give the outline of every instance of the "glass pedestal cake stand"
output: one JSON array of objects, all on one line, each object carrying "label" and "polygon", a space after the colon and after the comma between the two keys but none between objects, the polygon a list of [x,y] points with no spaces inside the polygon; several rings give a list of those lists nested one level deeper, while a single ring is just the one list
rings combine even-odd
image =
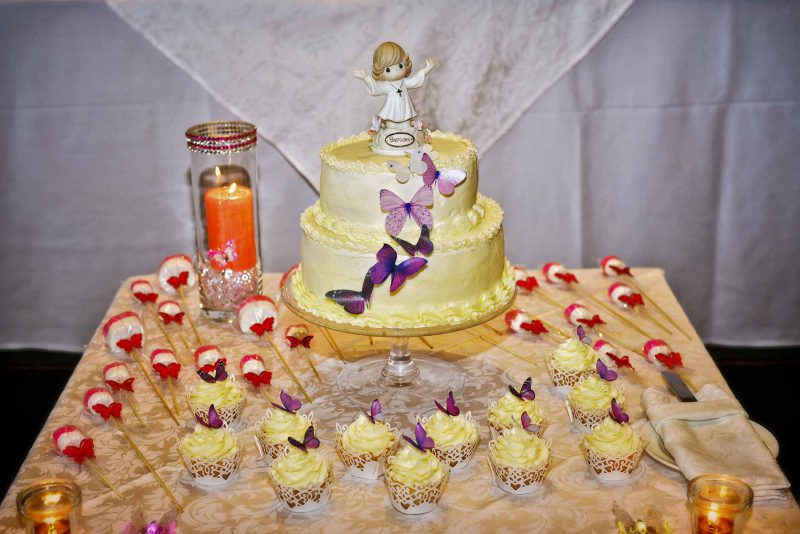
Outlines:
[{"label": "glass pedestal cake stand", "polygon": [[350,402],[360,407],[368,406],[376,398],[396,409],[408,409],[431,405],[434,399],[444,399],[451,389],[457,396],[464,387],[465,373],[457,366],[445,360],[431,356],[412,355],[409,345],[409,338],[451,333],[478,326],[498,316],[510,308],[516,296],[516,292],[504,303],[487,310],[479,316],[459,323],[410,328],[366,327],[332,321],[300,307],[291,292],[291,276],[287,278],[280,288],[282,301],[293,312],[302,319],[327,329],[363,336],[386,337],[391,339],[391,347],[388,353],[362,358],[347,364],[337,377],[337,390]]}]

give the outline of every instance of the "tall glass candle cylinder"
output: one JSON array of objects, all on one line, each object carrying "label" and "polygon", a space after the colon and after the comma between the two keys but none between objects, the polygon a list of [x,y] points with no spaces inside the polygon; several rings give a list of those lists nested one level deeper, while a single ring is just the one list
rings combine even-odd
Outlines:
[{"label": "tall glass candle cylinder", "polygon": [[231,321],[240,302],[246,298],[261,292],[261,266],[259,241],[258,186],[256,159],[256,126],[244,122],[231,121],[204,123],[192,127],[185,133],[191,156],[191,173],[192,195],[196,234],[197,264],[201,308],[210,320]]},{"label": "tall glass candle cylinder", "polygon": [[54,478],[40,481],[20,492],[17,497],[17,508],[26,534],[64,534],[80,532],[79,523],[79,517],[81,498],[80,488],[70,480],[58,478]]}]

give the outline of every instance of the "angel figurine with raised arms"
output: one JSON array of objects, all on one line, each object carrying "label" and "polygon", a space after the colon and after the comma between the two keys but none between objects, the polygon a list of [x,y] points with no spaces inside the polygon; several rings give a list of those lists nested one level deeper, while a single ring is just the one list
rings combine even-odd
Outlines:
[{"label": "angel figurine with raised arms", "polygon": [[421,121],[416,120],[417,114],[409,94],[409,89],[414,89],[423,85],[426,74],[439,64],[432,58],[427,59],[425,67],[412,76],[412,61],[401,46],[393,42],[384,42],[377,47],[373,55],[372,73],[368,74],[362,70],[355,70],[353,74],[364,82],[371,96],[386,95],[385,102],[373,124],[371,149],[376,153],[388,155],[403,155],[407,150],[425,144],[426,132]]}]

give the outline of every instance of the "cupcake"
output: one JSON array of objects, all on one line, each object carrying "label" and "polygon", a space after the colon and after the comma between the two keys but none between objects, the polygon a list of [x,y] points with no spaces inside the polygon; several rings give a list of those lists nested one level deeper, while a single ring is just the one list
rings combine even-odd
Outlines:
[{"label": "cupcake", "polygon": [[616,400],[612,398],[610,415],[594,428],[591,433],[584,436],[583,441],[587,464],[592,475],[601,480],[617,481],[629,478],[638,465],[645,443],[643,439],[627,424],[629,416],[623,412]]},{"label": "cupcake", "polygon": [[283,455],[272,463],[268,470],[268,474],[280,500],[293,512],[309,512],[317,510],[325,506],[329,501],[332,483],[332,466],[330,460],[323,454],[316,450],[319,446],[319,441],[315,436],[313,427],[309,425],[300,441],[291,437],[287,438],[287,447]]},{"label": "cupcake", "polygon": [[385,478],[392,506],[402,513],[415,515],[426,513],[434,509],[440,500],[449,475],[447,467],[431,451],[435,446],[434,441],[428,436],[421,424],[417,422],[414,439],[402,436],[408,443],[397,452],[387,458],[385,468]]},{"label": "cupcake", "polygon": [[616,372],[607,368],[599,358],[596,363],[597,374],[591,374],[586,376],[572,388],[567,395],[568,404],[572,413],[572,421],[574,426],[584,432],[588,432],[603,421],[608,416],[608,407],[614,398],[621,406],[625,407],[625,398],[621,388],[614,383],[618,376]]},{"label": "cupcake", "polygon": [[503,431],[502,435],[489,443],[489,460],[497,485],[506,492],[519,495],[533,493],[541,488],[550,463],[550,451],[548,445],[534,433],[525,430],[520,426],[515,426]]},{"label": "cupcake", "polygon": [[238,470],[242,461],[243,451],[238,438],[231,430],[227,428],[217,416],[212,406],[205,418],[211,421],[210,426],[203,424],[197,424],[192,432],[179,439],[178,448],[182,458],[190,474],[198,484],[213,486],[226,484]]},{"label": "cupcake", "polygon": [[597,359],[597,353],[593,348],[577,339],[570,339],[563,342],[554,350],[550,353],[547,364],[551,377],[556,388],[561,393],[565,393],[585,375]]},{"label": "cupcake", "polygon": [[214,371],[210,373],[202,370],[197,372],[204,381],[187,386],[187,397],[189,405],[196,416],[203,417],[210,405],[214,405],[221,419],[229,426],[233,426],[240,418],[244,408],[246,395],[244,390],[236,381],[233,375],[229,376],[225,369],[225,364],[220,360],[218,360]]},{"label": "cupcake", "polygon": [[398,444],[398,436],[396,431],[385,422],[379,419],[381,415],[381,406],[379,400],[375,399],[368,414],[365,410],[349,425],[336,425],[336,449],[351,475],[360,478],[376,480],[382,473],[384,459],[395,450]]},{"label": "cupcake", "polygon": [[528,376],[519,390],[509,384],[509,390],[500,400],[489,403],[488,416],[488,423],[492,432],[492,436],[495,440],[504,430],[520,425],[521,415],[526,412],[533,425],[531,431],[541,438],[545,427],[545,419],[543,410],[535,400],[535,393],[532,389],[532,379]]},{"label": "cupcake", "polygon": [[268,409],[265,416],[258,424],[256,430],[256,437],[268,463],[281,456],[289,450],[288,438],[301,442],[308,428],[314,426],[313,419],[313,413],[305,414],[297,413],[302,405],[299,400],[293,398],[282,389],[280,395],[281,405],[273,403],[274,409]]},{"label": "cupcake", "polygon": [[445,407],[436,400],[435,404],[439,411],[429,418],[420,420],[427,434],[436,443],[432,451],[435,456],[449,467],[451,471],[458,471],[467,467],[478,445],[479,435],[477,424],[473,421],[470,411],[463,416],[455,402],[452,391],[450,391],[447,398]]}]

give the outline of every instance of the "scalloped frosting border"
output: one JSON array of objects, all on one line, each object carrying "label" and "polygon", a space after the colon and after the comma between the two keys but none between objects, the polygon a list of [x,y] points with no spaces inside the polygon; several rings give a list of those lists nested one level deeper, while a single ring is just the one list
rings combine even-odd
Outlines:
[{"label": "scalloped frosting border", "polygon": [[[301,214],[301,227],[306,237],[320,244],[341,249],[350,253],[372,255],[381,244],[387,242],[388,236],[384,228],[375,228],[349,223],[339,218],[330,216],[322,210],[318,200]],[[442,223],[441,228],[435,224],[432,236],[437,252],[455,251],[485,243],[491,240],[502,227],[504,213],[498,202],[478,193],[476,203],[470,211],[456,220],[451,220],[450,224]]]},{"label": "scalloped frosting border", "polygon": [[[366,131],[358,134],[340,139],[323,147],[320,152],[320,158],[324,166],[328,166],[343,172],[358,173],[374,173],[391,174],[384,163],[350,161],[336,157],[333,152],[337,149],[350,144],[370,141],[370,137]],[[436,161],[436,165],[441,168],[452,167],[460,168],[465,167],[472,161],[477,160],[477,150],[473,142],[468,138],[449,132],[442,132],[437,130],[431,133],[433,140],[442,139],[462,143],[466,149],[457,155],[448,159],[441,159]]]},{"label": "scalloped frosting border", "polygon": [[385,313],[378,317],[368,309],[361,315],[351,315],[340,306],[327,298],[321,298],[306,289],[302,279],[302,265],[297,268],[292,276],[292,293],[298,305],[304,310],[334,322],[374,328],[404,328],[438,326],[444,324],[456,324],[480,317],[486,310],[498,307],[508,302],[515,290],[515,279],[513,267],[506,258],[504,273],[499,282],[490,290],[484,292],[470,302],[445,308],[436,306],[420,312],[400,313]]}]

